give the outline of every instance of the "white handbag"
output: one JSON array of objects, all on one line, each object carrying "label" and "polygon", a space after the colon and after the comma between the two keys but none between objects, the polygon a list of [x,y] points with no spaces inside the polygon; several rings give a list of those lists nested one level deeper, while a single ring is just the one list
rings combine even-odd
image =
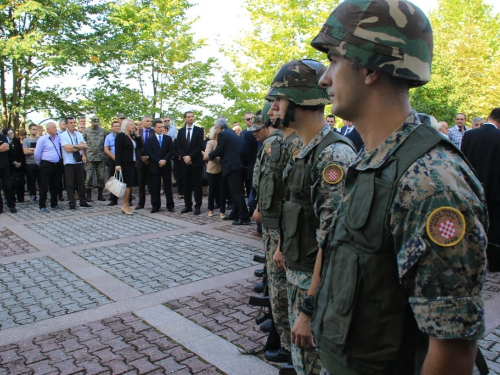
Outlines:
[{"label": "white handbag", "polygon": [[[123,181],[122,171],[120,170],[119,172],[115,172],[114,176],[109,178],[109,179],[105,185],[105,188],[120,199],[124,197],[127,185]],[[118,173],[118,178],[117,176]]]}]

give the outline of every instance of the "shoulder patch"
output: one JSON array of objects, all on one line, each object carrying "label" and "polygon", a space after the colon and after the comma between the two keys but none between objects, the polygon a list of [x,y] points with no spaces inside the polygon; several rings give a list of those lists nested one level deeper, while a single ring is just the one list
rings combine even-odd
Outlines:
[{"label": "shoulder patch", "polygon": [[265,151],[267,155],[271,155],[272,147],[273,146],[270,145],[266,146],[264,151]]},{"label": "shoulder patch", "polygon": [[344,174],[343,170],[339,165],[335,164],[329,164],[329,165],[325,167],[322,174],[323,176],[324,181],[330,184],[335,184],[339,183],[342,179]]},{"label": "shoulder patch", "polygon": [[450,207],[441,207],[430,213],[426,226],[427,234],[432,241],[437,244],[444,247],[450,247],[455,245],[461,241],[464,236],[466,229],[465,219],[461,212],[454,208]]},{"label": "shoulder patch", "polygon": [[297,156],[300,152],[300,150],[295,150],[292,156],[292,160],[295,161]]}]

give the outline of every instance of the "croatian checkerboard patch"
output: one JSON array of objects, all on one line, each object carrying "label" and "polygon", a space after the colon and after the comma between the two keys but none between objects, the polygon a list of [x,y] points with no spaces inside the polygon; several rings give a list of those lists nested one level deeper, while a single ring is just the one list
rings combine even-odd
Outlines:
[{"label": "croatian checkerboard patch", "polygon": [[267,147],[266,145],[265,151],[267,155],[271,155],[272,147],[273,146],[269,145]]},{"label": "croatian checkerboard patch", "polygon": [[450,207],[440,207],[431,213],[427,221],[426,227],[429,238],[435,243],[441,246],[446,247],[454,246],[461,241],[464,236],[466,228],[465,219],[461,212],[454,208]]},{"label": "croatian checkerboard patch", "polygon": [[323,171],[323,177],[324,181],[330,184],[336,184],[340,182],[342,180],[344,172],[340,166],[335,164],[331,164],[327,166],[326,166]]}]

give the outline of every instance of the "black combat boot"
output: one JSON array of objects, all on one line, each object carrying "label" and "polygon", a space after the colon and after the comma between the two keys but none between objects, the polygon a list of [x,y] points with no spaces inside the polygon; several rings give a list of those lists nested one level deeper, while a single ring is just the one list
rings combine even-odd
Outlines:
[{"label": "black combat boot", "polygon": [[87,189],[86,192],[86,196],[87,202],[91,202],[91,195],[92,191],[91,189]]},{"label": "black combat boot", "polygon": [[98,188],[98,200],[101,201],[105,201],[105,198],[103,196],[103,188]]}]

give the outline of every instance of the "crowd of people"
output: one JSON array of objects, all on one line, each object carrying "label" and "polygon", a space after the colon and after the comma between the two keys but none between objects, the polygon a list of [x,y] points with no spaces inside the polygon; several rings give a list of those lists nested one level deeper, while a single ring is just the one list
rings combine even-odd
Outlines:
[{"label": "crowd of people", "polygon": [[[170,118],[143,117],[138,123],[119,114],[107,136],[96,116],[91,118],[91,128],[76,130],[75,118],[67,118],[63,124],[48,123],[47,135],[37,138],[34,127],[24,141],[22,154],[10,128],[0,140],[0,172],[9,208],[15,213],[13,177],[27,162],[15,156],[32,156],[28,185],[32,202],[36,199],[36,179],[39,183],[39,206],[44,213],[48,190],[51,194],[51,209],[59,209],[64,184],[71,209],[76,207],[77,193],[80,206],[88,208],[94,179],[97,183],[98,199],[102,200],[105,162],[111,175],[118,171],[127,186],[121,211],[133,215],[131,187],[138,185],[137,211],[144,208],[149,187],[152,214],[161,210],[161,193],[166,195],[166,210],[174,212],[173,187],[185,201],[181,213],[200,215],[205,183],[208,187],[208,216],[219,210],[220,217],[237,225],[249,225],[251,216],[260,226],[255,233],[262,236],[273,319],[281,341],[281,348],[264,352],[270,361],[291,362],[297,374],[411,374],[415,373],[472,374],[475,359],[482,357],[475,344],[485,333],[484,303],[481,293],[487,271],[500,272],[500,185],[500,169],[496,164],[500,151],[500,108],[493,109],[486,119],[474,118],[468,130],[466,115],[457,113],[454,127],[411,109],[408,89],[428,83],[432,62],[432,29],[424,12],[404,0],[345,0],[332,12],[311,45],[329,59],[329,67],[310,59],[295,60],[281,66],[274,76],[261,111],[244,113],[245,130],[220,115],[206,136],[190,111],[184,113],[184,125],[178,129],[170,125]],[[340,130],[334,129],[335,115],[346,120]],[[332,115],[323,118],[326,104],[332,104]],[[108,205],[116,205],[118,198],[112,196]]]}]

